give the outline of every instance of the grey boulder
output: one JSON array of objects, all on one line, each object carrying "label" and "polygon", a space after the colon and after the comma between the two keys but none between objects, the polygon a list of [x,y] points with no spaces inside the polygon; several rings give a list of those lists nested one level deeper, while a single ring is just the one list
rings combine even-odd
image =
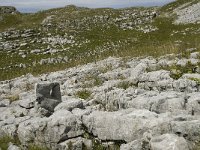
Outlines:
[{"label": "grey boulder", "polygon": [[84,148],[87,149],[92,149],[93,145],[92,140],[88,139],[85,139],[81,137],[76,138],[70,139],[59,144],[59,149],[66,150],[70,149],[75,150],[83,150]]},{"label": "grey boulder", "polygon": [[171,124],[173,134],[174,133],[182,137],[183,137],[188,140],[194,142],[194,141],[198,143],[199,142],[200,142],[199,138],[200,134],[200,121],[198,120],[187,120],[185,121],[173,121]]},{"label": "grey boulder", "polygon": [[136,141],[129,142],[131,143],[123,144],[120,146],[120,150],[142,150],[142,141],[138,140],[134,140]]},{"label": "grey boulder", "polygon": [[60,143],[66,140],[80,136],[85,132],[82,129],[81,122],[77,117],[70,112],[66,110],[60,110],[55,112],[48,118],[38,118],[40,117],[30,119],[19,124],[18,130],[17,131],[19,139],[23,145],[27,145],[29,143],[34,143],[39,144],[41,145],[45,143],[47,147],[51,148],[52,149],[56,149],[59,143]]},{"label": "grey boulder", "polygon": [[130,142],[142,137],[142,135],[146,132],[151,129],[153,132],[152,134],[157,134],[161,132],[165,132],[169,131],[169,126],[168,119],[164,117],[160,117],[155,113],[151,112],[147,110],[143,110],[127,109],[128,110],[123,110],[115,112],[107,112],[95,111],[91,113],[91,114],[87,116],[83,116],[83,123],[90,133],[91,133],[95,136],[96,136],[101,140],[116,140]]},{"label": "grey boulder", "polygon": [[71,111],[75,108],[79,108],[83,109],[83,103],[81,99],[72,98],[70,99],[69,99],[65,101],[64,101],[56,106],[55,108],[55,112],[56,111],[63,109]]},{"label": "grey boulder", "polygon": [[9,146],[7,150],[21,150],[21,148],[17,146],[12,143],[9,143]]},{"label": "grey boulder", "polygon": [[151,149],[154,150],[189,150],[189,148],[188,144],[184,138],[173,134],[164,134],[164,135],[153,137],[150,142]]},{"label": "grey boulder", "polygon": [[25,121],[19,124],[17,132],[18,133],[18,137],[20,141],[22,144],[23,145],[27,145],[27,144],[32,142],[37,143],[45,143],[43,142],[47,140],[44,138],[49,138],[44,136],[45,135],[44,132],[46,128],[47,124],[47,118],[42,118],[36,117],[38,118],[33,118]]},{"label": "grey boulder", "polygon": [[48,137],[51,141],[51,143],[57,144],[69,139],[77,137],[82,135],[84,132],[81,125],[82,125],[81,121],[73,114],[70,112],[66,110],[60,110],[55,112],[54,113],[54,114],[48,118],[48,123],[46,132],[48,136]]}]

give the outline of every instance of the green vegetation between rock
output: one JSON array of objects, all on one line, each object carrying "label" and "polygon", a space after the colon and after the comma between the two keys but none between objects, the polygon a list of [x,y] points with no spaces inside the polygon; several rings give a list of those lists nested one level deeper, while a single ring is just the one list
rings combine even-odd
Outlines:
[{"label": "green vegetation between rock", "polygon": [[80,98],[86,100],[91,96],[91,92],[88,90],[81,90],[77,92],[76,95]]},{"label": "green vegetation between rock", "polygon": [[[11,143],[17,146],[20,146],[21,144],[18,138],[16,137],[17,138],[12,138],[9,136],[4,136],[0,138],[0,146],[1,150],[7,150],[9,146],[9,143]],[[46,147],[40,146],[34,145],[36,144],[31,144],[28,146],[28,150],[50,150]]]},{"label": "green vegetation between rock", "polygon": [[3,150],[7,150],[10,142],[17,145],[20,145],[20,142],[18,138],[14,138],[16,139],[9,137],[11,136],[3,136],[5,137],[1,137],[0,140],[0,148]]}]

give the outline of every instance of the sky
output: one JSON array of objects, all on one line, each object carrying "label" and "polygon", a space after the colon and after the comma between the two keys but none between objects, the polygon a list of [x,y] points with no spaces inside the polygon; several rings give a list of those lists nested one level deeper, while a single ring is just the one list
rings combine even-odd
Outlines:
[{"label": "sky", "polygon": [[15,6],[19,11],[24,12],[35,12],[41,10],[49,9],[50,8],[63,7],[67,5],[73,4],[73,5],[86,7],[93,8],[100,8],[104,7],[119,8],[129,7],[138,6],[160,6],[173,1],[174,0],[0,0],[0,6]]}]

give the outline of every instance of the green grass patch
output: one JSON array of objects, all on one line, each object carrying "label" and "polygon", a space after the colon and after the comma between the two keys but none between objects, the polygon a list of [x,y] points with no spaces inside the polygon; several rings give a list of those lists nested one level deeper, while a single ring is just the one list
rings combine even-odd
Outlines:
[{"label": "green grass patch", "polygon": [[130,87],[136,86],[135,85],[127,81],[124,81],[120,82],[117,86],[117,88],[120,88],[125,90],[129,88]]},{"label": "green grass patch", "polygon": [[20,142],[18,138],[14,138],[16,139],[9,137],[11,136],[3,136],[5,137],[1,137],[0,140],[0,148],[3,150],[7,150],[10,142],[16,145],[20,145]]},{"label": "green grass patch", "polygon": [[7,97],[6,98],[10,100],[11,103],[15,101],[18,101],[19,99],[19,94],[13,94],[15,95],[11,95]]},{"label": "green grass patch", "polygon": [[91,91],[84,89],[85,90],[81,90],[76,93],[76,96],[82,99],[87,100],[89,97],[90,99],[91,93],[92,95]]},{"label": "green grass patch", "polygon": [[[9,146],[9,144],[10,142],[15,145],[18,146],[22,145],[21,144],[18,138],[12,138],[9,136],[3,136],[5,137],[1,137],[0,140],[0,146],[1,150],[7,150]],[[33,144],[29,144],[28,149],[29,150],[51,150],[49,149],[48,148],[44,146],[40,146]]]},{"label": "green grass patch", "polygon": [[47,148],[47,147],[35,145],[36,144],[31,144],[28,146],[28,150],[51,150]]},{"label": "green grass patch", "polygon": [[193,65],[189,62],[185,65],[187,66],[182,67],[184,66],[175,65],[168,67],[162,67],[161,69],[167,70],[171,72],[171,75],[170,73],[171,78],[176,79],[176,80],[180,78],[180,76],[181,78],[183,74],[190,73],[195,73],[194,70],[194,69],[196,66],[197,65]]},{"label": "green grass patch", "polygon": [[196,81],[199,86],[200,84],[200,78],[188,78],[191,80]]},{"label": "green grass patch", "polygon": [[98,77],[98,75],[96,74],[94,75],[86,75],[86,77],[84,79],[86,83],[86,84],[83,85],[84,88],[90,88],[96,86],[101,86],[104,82],[102,78]]},{"label": "green grass patch", "polygon": [[[92,149],[95,150],[120,150],[120,145],[123,143],[121,142],[116,141],[116,142],[112,144],[114,145],[107,146],[103,144],[97,139],[94,138],[92,134],[91,136],[91,134],[86,132],[86,134],[85,132],[83,136],[85,137],[84,138],[92,140]],[[89,148],[84,145],[83,148],[83,150],[89,150]]]}]

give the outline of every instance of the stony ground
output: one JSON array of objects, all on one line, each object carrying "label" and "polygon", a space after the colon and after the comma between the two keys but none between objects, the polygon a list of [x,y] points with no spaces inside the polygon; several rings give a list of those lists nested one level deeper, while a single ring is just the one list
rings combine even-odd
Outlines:
[{"label": "stony ground", "polygon": [[[18,137],[21,144],[20,146],[23,150],[31,143],[47,147],[51,149],[82,149],[86,148],[91,149],[105,149],[138,150],[142,149],[163,150],[168,149],[187,150],[192,149],[198,146],[200,133],[200,105],[199,78],[200,80],[199,70],[196,66],[199,60],[199,53],[190,48],[188,57],[181,59],[174,54],[168,55],[155,59],[151,57],[143,58],[109,58],[98,62],[72,68],[35,77],[28,75],[8,81],[2,81],[0,85],[0,110],[1,114],[0,119],[0,135],[8,135],[12,137]],[[189,70],[179,70],[175,68],[191,69]],[[11,143],[9,147],[15,147]]]},{"label": "stony ground", "polygon": [[198,2],[193,3],[193,1],[192,0],[191,2],[184,4],[180,6],[174,10],[174,14],[175,12],[178,16],[177,20],[174,22],[178,24],[182,23],[184,24],[191,23],[200,23],[199,20],[200,22],[200,2],[196,1]]}]

